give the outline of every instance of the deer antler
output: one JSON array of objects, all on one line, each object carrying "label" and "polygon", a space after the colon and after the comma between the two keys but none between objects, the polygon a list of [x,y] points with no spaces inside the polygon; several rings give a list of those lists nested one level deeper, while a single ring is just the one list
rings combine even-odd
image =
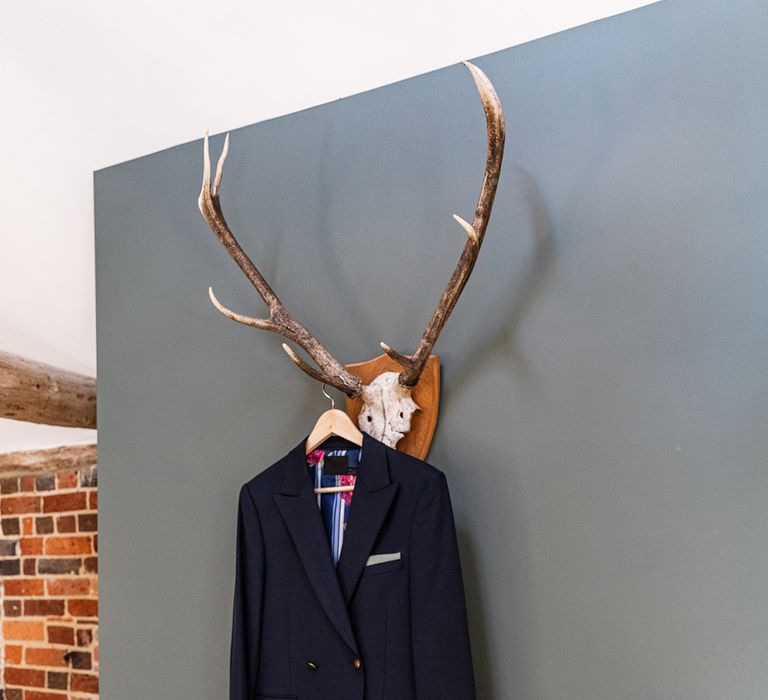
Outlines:
[{"label": "deer antler", "polygon": [[473,220],[471,225],[456,214],[452,216],[467,233],[467,241],[454,271],[423,334],[413,355],[405,355],[397,352],[384,342],[379,343],[383,350],[404,368],[397,379],[403,386],[412,386],[417,383],[438,337],[447,319],[454,307],[474,267],[490,216],[500,174],[505,138],[505,123],[500,101],[491,82],[483,72],[474,64],[464,61],[464,65],[470,70],[481,98],[486,118],[488,137],[488,151],[484,177]]},{"label": "deer antler", "polygon": [[222,305],[209,286],[209,296],[215,307],[225,316],[240,323],[277,333],[298,344],[315,360],[320,369],[315,369],[303,360],[284,342],[282,347],[290,357],[302,370],[315,379],[335,387],[350,396],[356,396],[361,390],[363,380],[350,372],[330,354],[328,350],[296,319],[288,312],[275,293],[241,247],[226,222],[221,208],[219,196],[224,162],[227,156],[229,144],[229,133],[225,139],[224,147],[218,161],[214,181],[211,187],[211,168],[208,135],[206,131],[204,142],[204,165],[202,187],[198,202],[201,213],[235,262],[240,267],[269,307],[269,319],[261,319],[249,317],[235,312]]}]

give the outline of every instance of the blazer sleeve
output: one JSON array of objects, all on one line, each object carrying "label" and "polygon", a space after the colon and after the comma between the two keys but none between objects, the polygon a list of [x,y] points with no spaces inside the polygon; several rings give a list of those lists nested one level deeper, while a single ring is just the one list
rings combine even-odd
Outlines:
[{"label": "blazer sleeve", "polygon": [[418,499],[412,527],[410,551],[411,627],[416,685],[416,697],[420,700],[475,700],[476,696],[470,640],[460,559],[450,494],[445,474],[438,470],[430,477]]},{"label": "blazer sleeve", "polygon": [[256,685],[260,651],[262,608],[264,585],[265,555],[263,537],[257,511],[245,484],[240,491],[237,518],[235,580],[230,653],[230,700],[251,700]]}]

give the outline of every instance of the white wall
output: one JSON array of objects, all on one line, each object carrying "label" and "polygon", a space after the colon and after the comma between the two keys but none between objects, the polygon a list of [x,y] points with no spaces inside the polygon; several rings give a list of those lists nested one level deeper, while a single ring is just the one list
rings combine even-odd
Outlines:
[{"label": "white wall", "polygon": [[[201,137],[206,128],[215,133],[333,100],[649,3],[645,0],[523,0],[514,4],[477,0],[473,3],[449,1],[365,3],[339,0],[333,3],[263,3],[135,0],[121,3],[91,0],[67,3],[31,0],[6,6],[0,26],[0,60],[3,88],[0,115],[3,137],[3,167],[0,173],[3,207],[2,247],[0,251],[0,349],[85,373],[96,375],[92,170]],[[93,440],[96,432],[38,426],[0,419],[0,452]],[[249,80],[251,90],[235,89]]]}]

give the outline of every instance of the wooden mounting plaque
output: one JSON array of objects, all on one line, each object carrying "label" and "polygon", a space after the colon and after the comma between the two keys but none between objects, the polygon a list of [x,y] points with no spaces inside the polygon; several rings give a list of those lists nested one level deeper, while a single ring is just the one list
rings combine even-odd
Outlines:
[{"label": "wooden mounting plaque", "polygon": [[[418,383],[413,387],[412,398],[421,409],[413,413],[410,432],[401,439],[396,446],[397,450],[424,460],[430,448],[436,426],[439,405],[440,383],[440,363],[438,355],[432,354],[428,359]],[[369,383],[382,372],[392,371],[400,372],[403,368],[387,355],[383,354],[375,358],[364,362],[345,365],[347,369],[361,377],[364,383]],[[357,426],[358,416],[362,407],[362,399],[346,397],[346,412]]]}]

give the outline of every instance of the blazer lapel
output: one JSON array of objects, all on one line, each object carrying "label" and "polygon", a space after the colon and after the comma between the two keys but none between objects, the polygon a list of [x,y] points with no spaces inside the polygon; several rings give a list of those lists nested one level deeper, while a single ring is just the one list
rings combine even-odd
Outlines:
[{"label": "blazer lapel", "polygon": [[273,494],[273,498],[286,524],[303,565],[320,603],[329,619],[355,654],[360,653],[348,610],[348,605],[399,484],[390,482],[385,445],[364,432],[361,459],[339,563],[334,567],[329,543],[306,461],[305,446],[308,434],[285,456],[285,473],[279,491]]},{"label": "blazer lapel", "polygon": [[340,556],[336,569],[337,575],[344,599],[347,604],[351,601],[368,557],[371,553],[384,521],[398,488],[398,482],[391,483],[385,445],[368,434],[363,432],[363,442],[359,469],[352,498]]}]

